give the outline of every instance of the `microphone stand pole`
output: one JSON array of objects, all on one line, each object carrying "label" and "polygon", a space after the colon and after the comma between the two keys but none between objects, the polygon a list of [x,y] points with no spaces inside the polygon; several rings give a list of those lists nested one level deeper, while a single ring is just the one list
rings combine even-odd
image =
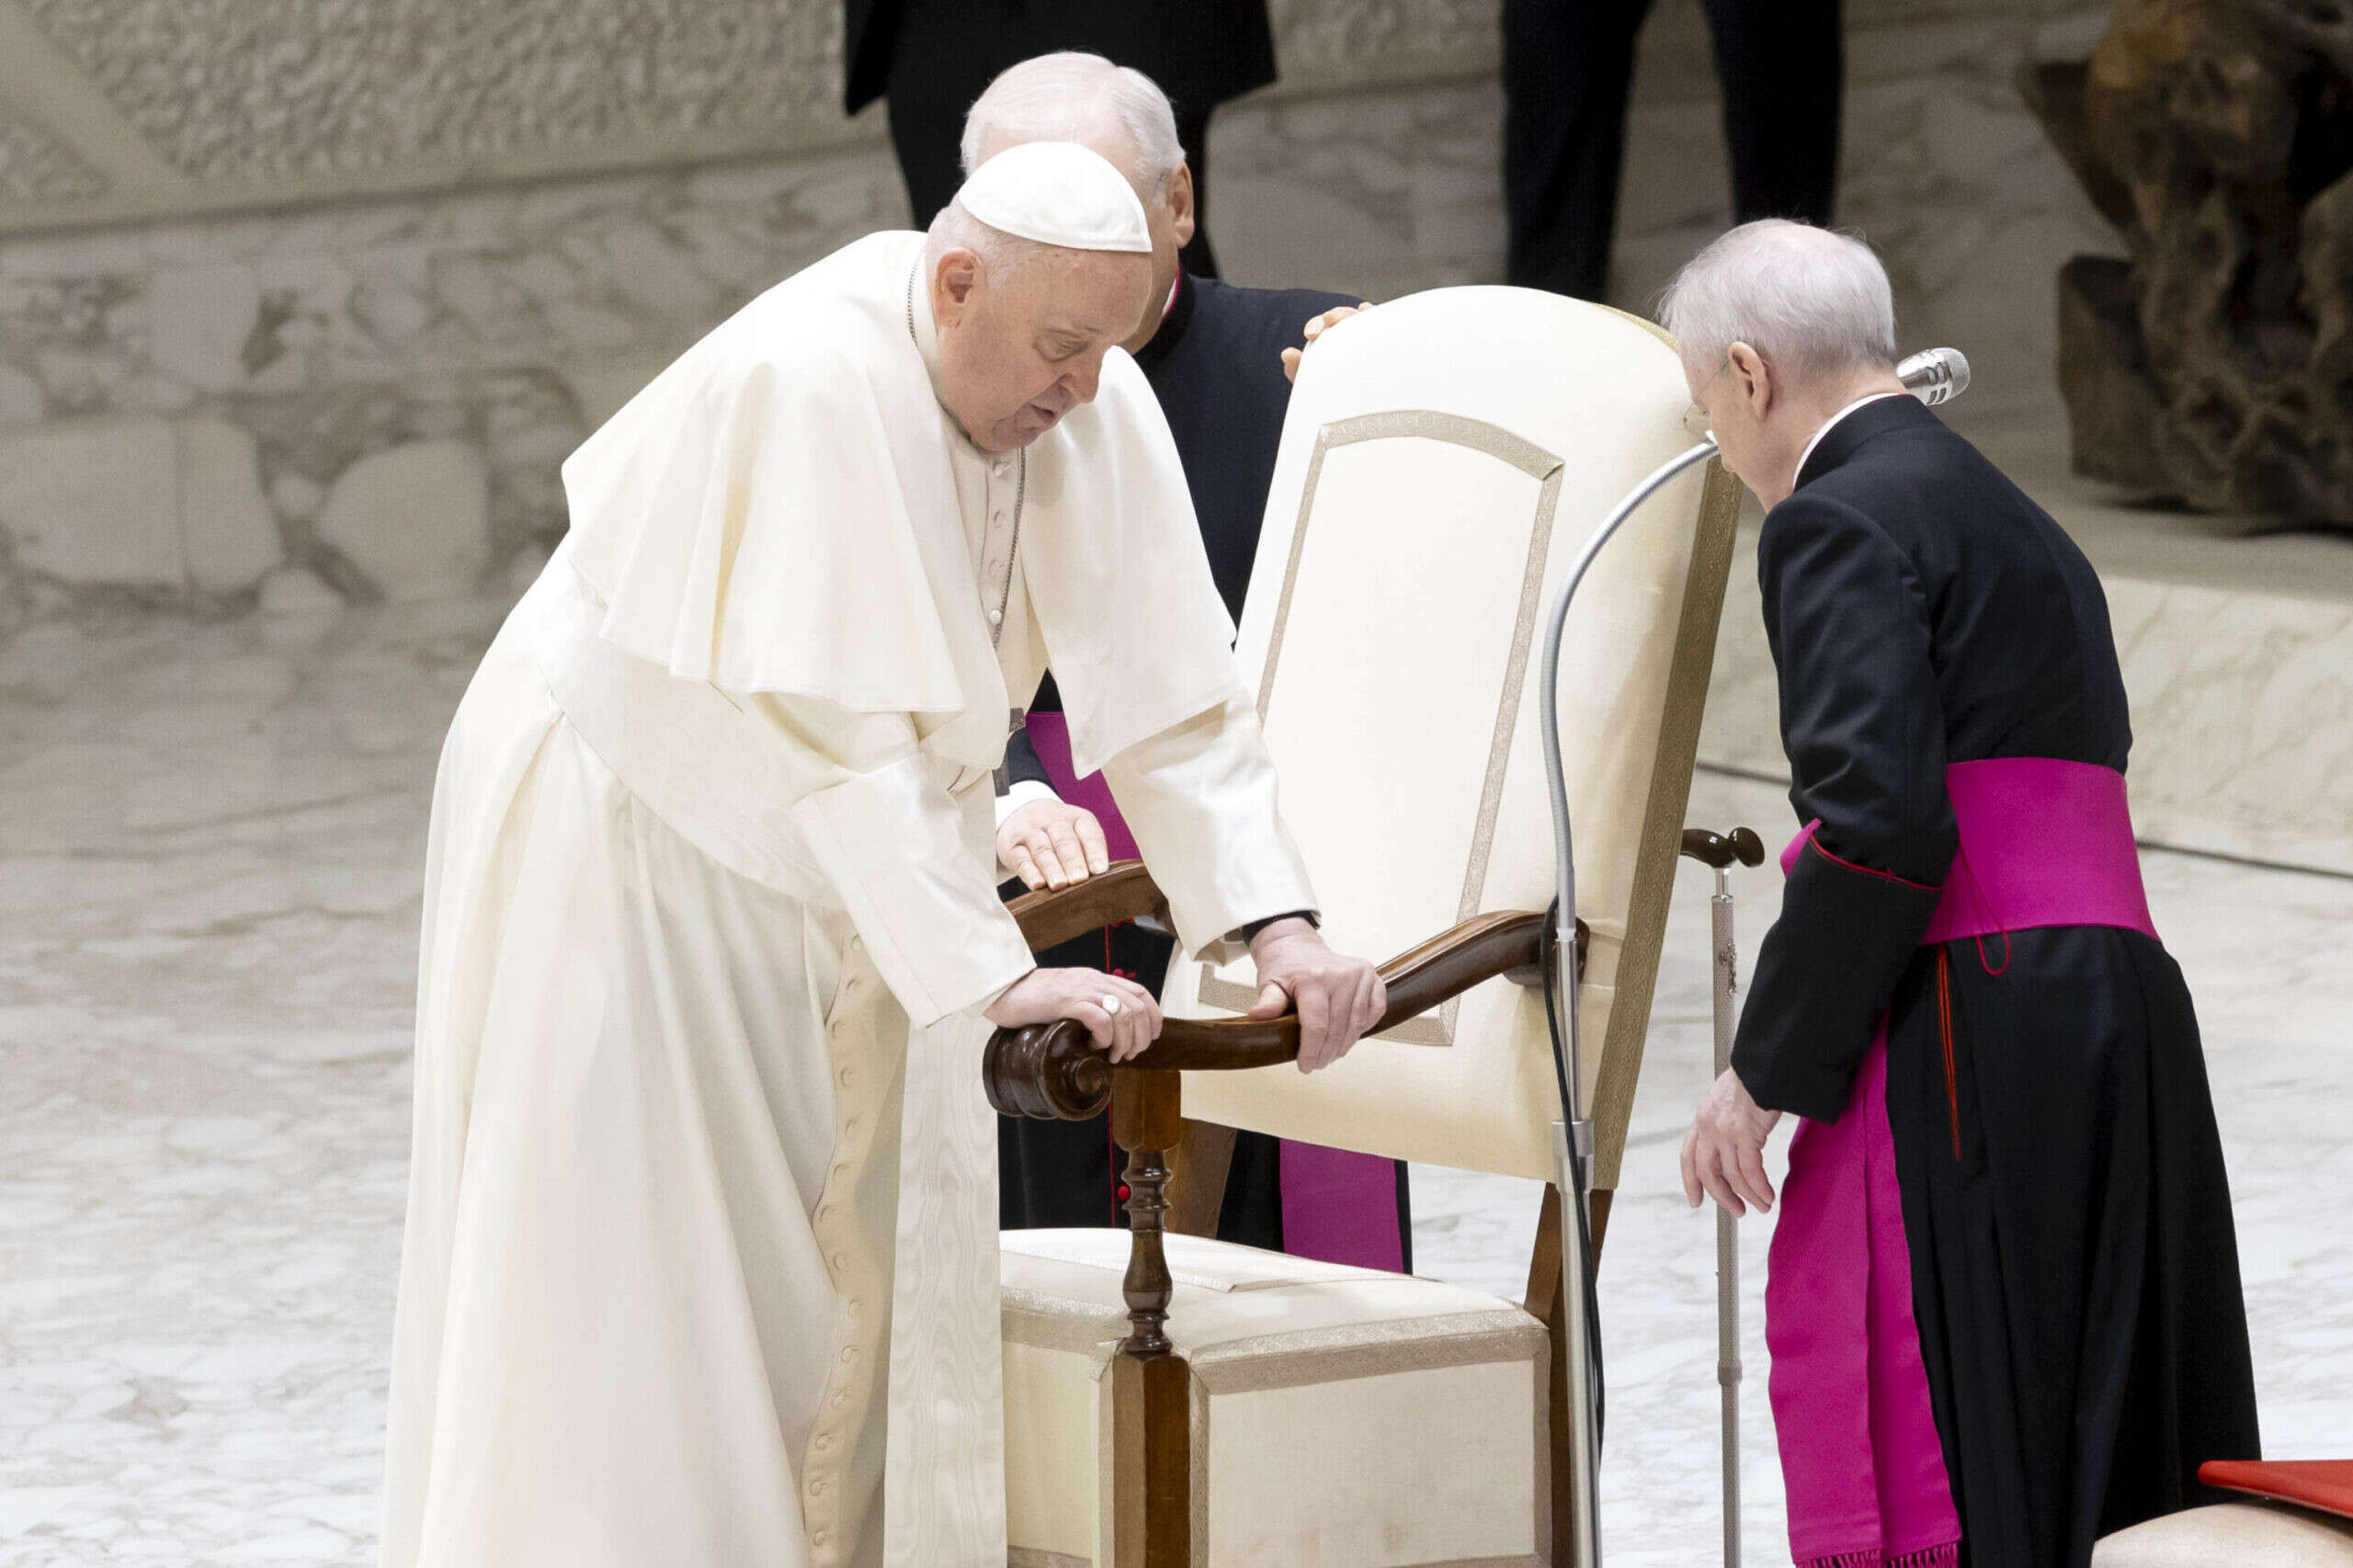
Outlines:
[{"label": "microphone stand pole", "polygon": [[1591,563],[1629,517],[1654,493],[1685,471],[1713,457],[1718,449],[1712,437],[1667,461],[1641,482],[1597,528],[1573,563],[1552,604],[1544,644],[1540,695],[1542,738],[1556,846],[1555,960],[1561,970],[1557,983],[1565,1017],[1565,1060],[1561,1065],[1562,1118],[1552,1126],[1557,1180],[1563,1198],[1563,1313],[1573,1502],[1576,1518],[1570,1568],[1600,1568],[1598,1370],[1592,1300],[1594,1271],[1589,1217],[1594,1130],[1583,1108],[1579,983],[1574,937],[1575,870],[1558,716],[1561,648],[1567,610]]}]

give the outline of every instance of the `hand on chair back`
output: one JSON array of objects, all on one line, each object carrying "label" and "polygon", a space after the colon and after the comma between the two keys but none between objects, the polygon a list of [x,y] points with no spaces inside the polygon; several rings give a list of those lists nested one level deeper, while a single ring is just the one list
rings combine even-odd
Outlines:
[{"label": "hand on chair back", "polygon": [[1283,349],[1280,357],[1287,378],[1295,381],[1305,348],[1313,346],[1324,331],[1340,321],[1371,308],[1370,302],[1358,305],[1334,307],[1304,324],[1302,347]]},{"label": "hand on chair back", "polygon": [[1332,951],[1307,920],[1287,917],[1265,927],[1250,944],[1259,983],[1259,999],[1248,1016],[1270,1019],[1295,1005],[1301,1020],[1300,1070],[1305,1074],[1336,1062],[1387,1009],[1385,987],[1372,964]]}]

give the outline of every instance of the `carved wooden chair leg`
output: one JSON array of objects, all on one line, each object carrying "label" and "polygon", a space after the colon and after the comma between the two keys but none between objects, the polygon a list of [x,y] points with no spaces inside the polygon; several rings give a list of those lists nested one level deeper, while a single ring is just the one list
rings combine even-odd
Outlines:
[{"label": "carved wooden chair leg", "polygon": [[1113,1074],[1113,1138],[1128,1154],[1125,1176],[1132,1247],[1124,1289],[1131,1329],[1113,1369],[1117,1490],[1114,1504],[1115,1568],[1187,1568],[1191,1560],[1191,1409],[1189,1365],[1175,1352],[1165,1330],[1175,1285],[1166,1265],[1163,1240],[1168,1206],[1169,1153],[1182,1136],[1180,1079],[1175,1072],[1127,1069]]}]

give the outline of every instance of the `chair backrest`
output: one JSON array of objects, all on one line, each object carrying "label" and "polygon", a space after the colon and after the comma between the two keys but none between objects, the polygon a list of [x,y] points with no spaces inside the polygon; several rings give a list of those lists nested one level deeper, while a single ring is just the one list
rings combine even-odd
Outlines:
[{"label": "chair backrest", "polygon": [[[1606,308],[1521,289],[1444,289],[1384,304],[1338,326],[1306,358],[1290,408],[1237,648],[1279,768],[1285,814],[1306,858],[1335,947],[1383,960],[1485,910],[1545,908],[1553,892],[1552,842],[1538,725],[1543,610],[1569,563],[1603,517],[1643,476],[1691,443],[1681,423],[1688,399],[1673,340],[1647,323]],[[1651,1002],[1738,506],[1737,485],[1712,462],[1664,490],[1599,557],[1570,613],[1560,697],[1582,915],[1593,933],[1581,999],[1586,1103],[1597,1123],[1598,1186],[1613,1186]],[[1499,979],[1358,1048],[1330,1072],[1304,1078],[1292,1068],[1187,1075],[1186,1114],[1266,1132],[1413,1160],[1549,1179],[1557,1098],[1541,994]],[[1172,1017],[1220,1016],[1251,1005],[1248,959],[1220,971],[1183,954],[1172,968],[1164,998]]]}]

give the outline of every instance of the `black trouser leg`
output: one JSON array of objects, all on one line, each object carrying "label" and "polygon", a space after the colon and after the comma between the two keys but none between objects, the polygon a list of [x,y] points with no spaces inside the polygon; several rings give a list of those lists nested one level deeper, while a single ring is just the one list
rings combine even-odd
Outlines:
[{"label": "black trouser leg", "polygon": [[935,216],[953,199],[962,181],[959,146],[961,131],[961,110],[951,110],[939,95],[893,89],[887,99],[887,117],[894,152],[909,193],[914,229],[926,229]]},{"label": "black trouser leg", "polygon": [[1843,51],[1839,0],[1708,0],[1707,8],[1722,88],[1724,130],[1730,156],[1736,222],[1783,216],[1826,227],[1834,211],[1843,90]]},{"label": "black trouser leg", "polygon": [[1625,119],[1635,41],[1650,0],[1504,0],[1502,21],[1506,109],[1504,165],[1509,226],[1509,282],[1599,301],[1606,293],[1622,158]]}]

